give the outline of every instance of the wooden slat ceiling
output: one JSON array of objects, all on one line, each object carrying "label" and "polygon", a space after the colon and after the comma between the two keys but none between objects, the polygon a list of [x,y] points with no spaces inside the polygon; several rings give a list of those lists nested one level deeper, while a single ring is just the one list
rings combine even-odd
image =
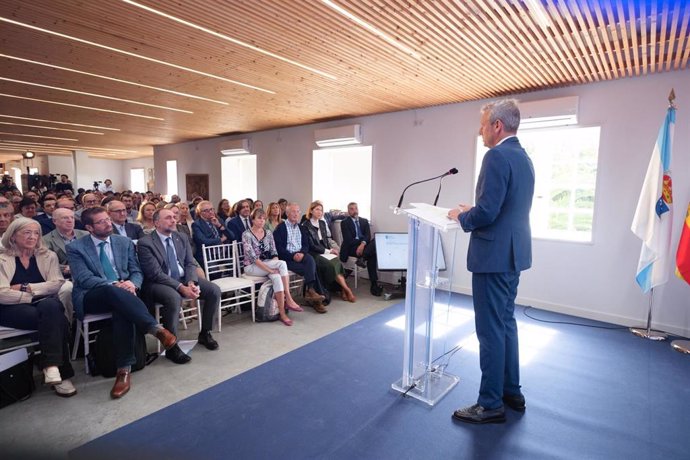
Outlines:
[{"label": "wooden slat ceiling", "polygon": [[0,9],[0,160],[17,159],[26,148],[41,153],[66,154],[78,148],[106,158],[134,158],[152,154],[152,146],[239,132],[247,132],[348,117],[466,101],[528,91],[686,69],[690,55],[688,29],[690,2],[683,0],[646,1],[608,0],[333,0],[199,0],[195,1],[113,0],[1,0]]}]

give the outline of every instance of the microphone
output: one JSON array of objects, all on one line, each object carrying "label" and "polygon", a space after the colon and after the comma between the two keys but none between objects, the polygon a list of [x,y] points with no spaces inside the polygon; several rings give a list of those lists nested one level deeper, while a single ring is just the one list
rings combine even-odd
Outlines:
[{"label": "microphone", "polygon": [[459,172],[456,168],[453,168],[448,171],[440,175],[427,179],[414,182],[408,185],[403,191],[400,197],[397,207],[400,208],[402,204],[405,192],[412,186],[415,185],[433,180],[441,178],[441,179],[446,176],[456,174]]},{"label": "microphone", "polygon": [[453,175],[458,173],[458,171],[456,168],[452,168],[440,178],[438,191],[433,204],[435,207],[437,203],[440,195],[442,183],[443,178],[449,175]]}]

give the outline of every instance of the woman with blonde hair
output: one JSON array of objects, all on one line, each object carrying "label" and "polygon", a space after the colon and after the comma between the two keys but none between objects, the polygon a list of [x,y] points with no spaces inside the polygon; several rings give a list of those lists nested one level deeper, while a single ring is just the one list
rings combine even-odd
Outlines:
[{"label": "woman with blonde hair", "polygon": [[152,233],[155,228],[153,220],[153,215],[156,210],[156,204],[150,201],[146,201],[142,203],[136,220],[141,225],[143,229],[145,234]]},{"label": "woman with blonde hair", "polygon": [[319,201],[314,201],[310,205],[306,214],[306,220],[301,224],[306,230],[309,242],[309,252],[315,260],[319,277],[326,287],[330,288],[339,286],[341,290],[341,296],[344,301],[355,302],[356,298],[347,284],[344,276],[345,272],[343,265],[338,256],[340,248],[334,240],[330,238],[326,223],[323,219],[323,204]]},{"label": "woman with blonde hair", "polygon": [[223,199],[219,202],[216,214],[218,218],[221,222],[225,222],[231,215],[232,210],[229,202],[227,199]]},{"label": "woman with blonde hair", "polygon": [[278,225],[283,222],[282,215],[282,210],[277,202],[271,202],[268,206],[266,213],[266,218],[265,229],[273,232]]},{"label": "woman with blonde hair", "polygon": [[58,294],[65,281],[60,270],[57,255],[43,246],[39,222],[32,219],[19,217],[11,223],[2,238],[3,248],[0,252],[0,325],[25,330],[37,330],[39,343],[41,350],[39,365],[43,372],[45,384],[52,385],[58,396],[67,397],[75,395],[77,391],[70,380],[74,375],[69,353],[69,324],[64,312],[64,307],[58,298]]}]

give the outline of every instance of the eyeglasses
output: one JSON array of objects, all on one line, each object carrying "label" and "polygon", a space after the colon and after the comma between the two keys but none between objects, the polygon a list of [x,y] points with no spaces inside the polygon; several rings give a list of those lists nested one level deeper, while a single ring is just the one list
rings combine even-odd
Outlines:
[{"label": "eyeglasses", "polygon": [[108,223],[112,223],[112,221],[110,218],[106,218],[98,221],[93,222],[93,225],[102,225]]},{"label": "eyeglasses", "polygon": [[200,212],[204,213],[213,211],[215,209],[211,208],[207,208],[205,209],[201,209]]},{"label": "eyeglasses", "polygon": [[122,209],[111,209],[110,212],[117,213],[125,213],[126,211],[126,209],[124,208]]}]

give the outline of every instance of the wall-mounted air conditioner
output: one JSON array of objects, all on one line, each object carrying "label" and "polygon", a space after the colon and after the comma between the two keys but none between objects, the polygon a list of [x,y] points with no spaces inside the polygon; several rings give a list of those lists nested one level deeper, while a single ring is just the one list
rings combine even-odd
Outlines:
[{"label": "wall-mounted air conditioner", "polygon": [[320,147],[331,147],[351,145],[361,144],[362,140],[361,131],[361,125],[357,124],[349,125],[315,130],[314,135],[316,144]]},{"label": "wall-mounted air conditioner", "polygon": [[249,146],[249,140],[245,138],[241,139],[236,139],[224,141],[220,143],[220,150],[223,155],[235,155],[248,154],[250,153]]},{"label": "wall-mounted air conditioner", "polygon": [[578,123],[578,105],[579,97],[573,96],[536,101],[520,103],[521,120],[520,129],[529,129],[561,126],[574,125]]}]

